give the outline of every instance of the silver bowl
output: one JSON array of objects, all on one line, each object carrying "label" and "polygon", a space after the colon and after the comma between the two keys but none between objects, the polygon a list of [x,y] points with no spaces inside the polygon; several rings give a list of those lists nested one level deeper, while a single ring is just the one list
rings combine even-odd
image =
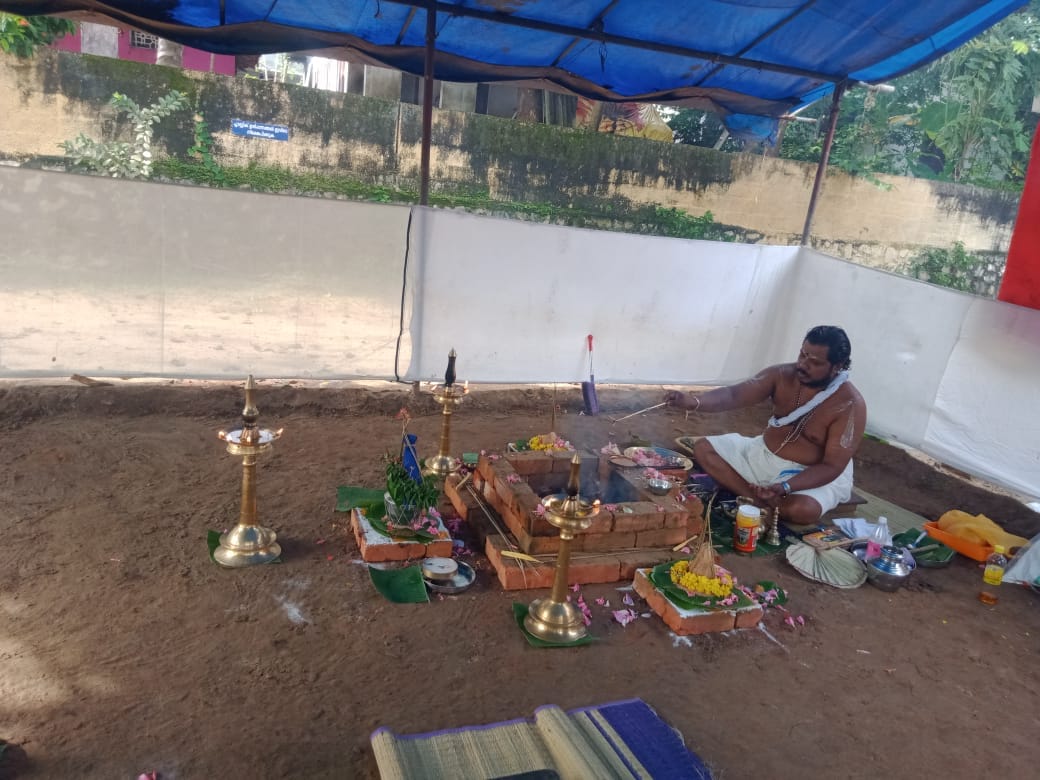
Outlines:
[{"label": "silver bowl", "polygon": [[655,495],[666,495],[671,491],[673,484],[669,479],[652,478],[647,480],[648,489]]}]

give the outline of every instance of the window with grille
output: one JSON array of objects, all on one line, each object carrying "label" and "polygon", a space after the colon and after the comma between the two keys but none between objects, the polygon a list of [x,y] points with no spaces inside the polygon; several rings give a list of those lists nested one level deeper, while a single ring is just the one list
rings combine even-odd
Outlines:
[{"label": "window with grille", "polygon": [[131,31],[130,46],[135,48],[152,49],[157,49],[158,38],[154,35],[147,33],[135,30]]}]

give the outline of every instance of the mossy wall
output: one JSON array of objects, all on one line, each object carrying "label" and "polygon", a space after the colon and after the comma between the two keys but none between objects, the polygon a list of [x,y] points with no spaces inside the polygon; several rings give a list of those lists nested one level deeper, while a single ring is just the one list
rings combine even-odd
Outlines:
[{"label": "mossy wall", "polygon": [[[185,93],[212,133],[212,158],[228,173],[220,185],[385,200],[415,200],[419,185],[421,110],[415,105],[242,78],[232,78],[48,50],[27,61],[0,54],[0,156],[40,163],[61,154],[60,143],[81,133],[108,140],[124,129],[106,103],[117,90],[146,106],[173,88]],[[799,242],[816,166],[788,161],[512,121],[489,116],[435,110],[431,158],[432,203],[553,222],[659,234],[787,244]],[[883,188],[832,169],[826,181],[813,224],[813,245],[831,254],[880,268],[899,269],[922,246],[946,247],[958,239],[973,253],[1005,253],[1013,227],[1018,198],[1006,193],[885,176]],[[159,154],[169,156],[156,170],[167,178],[208,182],[188,151],[193,142],[192,110],[163,120],[156,135]],[[234,118],[289,126],[289,142],[237,137],[229,131]]]}]

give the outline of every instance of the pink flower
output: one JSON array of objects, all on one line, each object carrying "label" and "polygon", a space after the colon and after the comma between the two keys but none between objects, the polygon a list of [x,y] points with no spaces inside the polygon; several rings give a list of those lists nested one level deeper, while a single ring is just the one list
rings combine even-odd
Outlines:
[{"label": "pink flower", "polygon": [[609,503],[602,506],[604,510],[613,512],[617,510],[618,505],[614,503]]},{"label": "pink flower", "polygon": [[606,602],[605,598],[601,597],[599,597],[595,599],[595,603],[600,606],[609,606],[609,603]]},{"label": "pink flower", "polygon": [[512,484],[516,484],[522,482],[522,478],[517,474],[509,474],[506,478],[507,483]]},{"label": "pink flower", "polygon": [[538,504],[534,511],[535,515],[539,517],[543,517],[546,513],[546,509],[544,505]]},{"label": "pink flower", "polygon": [[619,623],[624,626],[636,620],[638,616],[632,609],[625,609],[613,611],[613,618]]},{"label": "pink flower", "polygon": [[576,583],[572,585],[571,584],[570,589],[571,591],[576,593],[580,592],[580,584]]}]

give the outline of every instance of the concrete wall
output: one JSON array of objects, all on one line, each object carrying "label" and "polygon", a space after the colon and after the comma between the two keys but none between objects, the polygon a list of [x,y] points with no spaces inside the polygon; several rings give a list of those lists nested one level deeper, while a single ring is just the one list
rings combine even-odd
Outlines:
[{"label": "concrete wall", "polygon": [[[117,127],[104,103],[118,90],[147,105],[173,87],[191,93],[214,135],[216,160],[224,166],[262,165],[354,177],[361,181],[418,189],[421,110],[414,105],[254,80],[226,78],[55,52],[42,52],[27,62],[0,54],[0,154],[22,160],[60,153],[59,144],[81,132],[93,137],[110,137]],[[625,228],[625,219],[647,204],[673,207],[697,216],[710,210],[716,222],[742,229],[745,239],[775,244],[799,243],[816,166],[773,158],[726,154],[707,149],[581,132],[567,128],[525,124],[483,115],[439,110],[434,113],[432,163],[433,190],[481,193],[491,201],[527,201],[595,212]],[[1002,263],[1017,212],[1017,196],[964,186],[884,176],[876,184],[832,170],[827,177],[813,227],[813,245],[829,254],[883,269],[898,269],[921,247],[946,247],[961,240],[970,252],[992,255],[991,262]],[[229,132],[233,117],[290,126],[292,140],[283,143],[236,137]],[[160,143],[170,154],[184,156],[192,142],[190,114],[186,112],[161,124]]]}]

